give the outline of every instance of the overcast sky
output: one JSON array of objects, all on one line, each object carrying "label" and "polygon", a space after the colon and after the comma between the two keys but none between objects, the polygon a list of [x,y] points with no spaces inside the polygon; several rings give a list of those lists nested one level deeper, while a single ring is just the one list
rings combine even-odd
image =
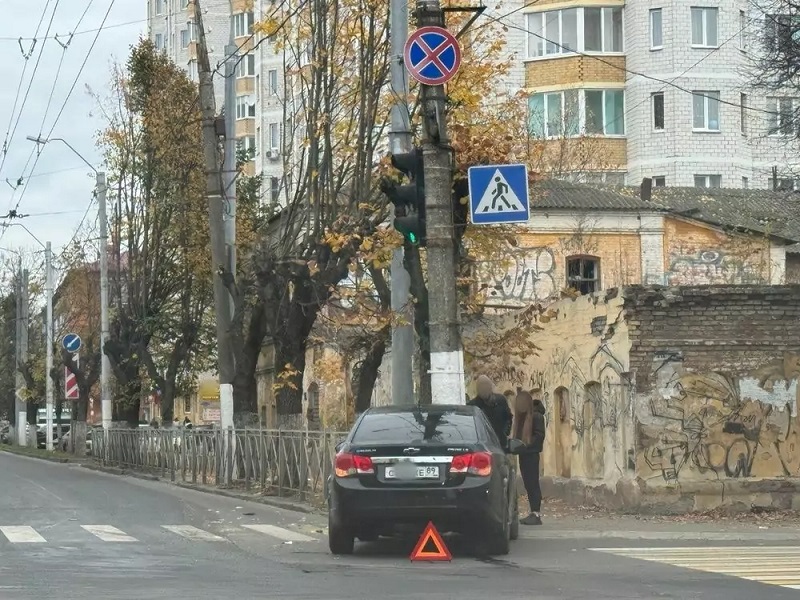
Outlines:
[{"label": "overcast sky", "polygon": [[[87,86],[102,94],[108,87],[111,66],[114,61],[124,62],[130,46],[146,31],[146,0],[3,0],[0,24],[0,76],[0,144],[5,140],[6,153],[0,152],[0,214],[5,214],[19,203],[18,212],[32,215],[15,222],[24,224],[42,241],[51,240],[55,254],[69,241],[84,215],[92,196],[94,176],[90,169],[59,141],[49,144],[41,153],[33,171],[33,159],[25,168],[35,144],[27,140],[26,136],[46,136],[56,123],[51,137],[64,138],[93,165],[99,165],[101,157],[95,145],[96,132],[104,125],[97,115],[94,100],[87,94]],[[0,248],[35,250],[39,247],[21,227],[10,227],[0,237]],[[77,83],[57,123],[56,118],[77,76]],[[91,52],[90,47],[110,5],[111,10]],[[70,32],[76,33],[64,51],[58,40],[67,44]],[[96,203],[87,218],[96,222]],[[15,111],[14,106],[20,80],[22,84]],[[23,185],[14,190],[8,182],[15,186],[21,177]],[[63,54],[63,63],[57,81],[56,74]],[[46,39],[45,34],[51,18],[50,37]],[[44,12],[44,18],[37,36],[36,31]],[[86,64],[79,77],[79,71],[84,60]],[[30,84],[30,91],[23,105],[23,100]],[[88,4],[88,10],[78,25]],[[20,48],[19,37],[24,37]]]}]

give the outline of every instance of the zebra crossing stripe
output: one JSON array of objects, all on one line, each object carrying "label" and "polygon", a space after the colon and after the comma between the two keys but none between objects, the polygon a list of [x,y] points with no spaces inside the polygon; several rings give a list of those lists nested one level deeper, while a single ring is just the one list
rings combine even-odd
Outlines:
[{"label": "zebra crossing stripe", "polygon": [[738,578],[760,583],[774,585],[794,589],[800,589],[800,546],[744,547],[727,547],[628,548],[593,548],[592,550],[629,558],[661,563],[673,566]]},{"label": "zebra crossing stripe", "polygon": [[0,526],[0,531],[7,539],[10,543],[42,543],[47,541],[38,533],[30,526]]},{"label": "zebra crossing stripe", "polygon": [[224,541],[224,538],[215,535],[211,533],[193,526],[187,525],[162,525],[163,528],[188,539],[202,541]]},{"label": "zebra crossing stripe", "polygon": [[298,532],[268,524],[243,524],[242,527],[265,534],[283,541],[300,542],[305,542],[316,541],[314,538]]},{"label": "zebra crossing stripe", "polygon": [[110,542],[135,542],[139,540],[114,527],[109,525],[81,525],[82,528],[103,541]]}]

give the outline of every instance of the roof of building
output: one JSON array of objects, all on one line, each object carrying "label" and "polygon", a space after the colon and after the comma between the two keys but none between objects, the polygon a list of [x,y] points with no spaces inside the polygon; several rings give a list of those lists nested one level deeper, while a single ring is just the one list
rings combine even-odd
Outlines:
[{"label": "roof of building", "polygon": [[[650,201],[641,200],[638,187],[596,186],[557,180],[543,180],[534,185],[532,191],[534,210],[554,209],[622,211],[651,211],[667,213],[721,227],[761,233],[795,242],[800,242],[800,195],[795,192],[774,192],[769,190],[677,187],[653,188]],[[793,251],[800,252],[800,246]]]}]

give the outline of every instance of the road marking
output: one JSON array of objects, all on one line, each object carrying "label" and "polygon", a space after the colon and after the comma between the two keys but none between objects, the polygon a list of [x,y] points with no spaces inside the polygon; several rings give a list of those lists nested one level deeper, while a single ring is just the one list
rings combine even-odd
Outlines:
[{"label": "road marking", "polygon": [[12,543],[42,543],[47,541],[30,526],[0,526],[0,532]]},{"label": "road marking", "polygon": [[299,542],[307,542],[316,541],[316,539],[301,533],[272,525],[264,524],[244,524],[242,527],[268,535],[284,541]]},{"label": "road marking", "polygon": [[800,589],[800,546],[744,547],[724,547],[625,548],[592,548],[591,550],[623,557],[655,562],[700,571],[735,577],[761,583],[780,586],[793,589]]},{"label": "road marking", "polygon": [[190,525],[163,525],[162,527],[167,530],[192,540],[211,541],[224,541],[224,538],[215,535],[211,533]]},{"label": "road marking", "polygon": [[135,542],[139,540],[110,525],[81,525],[82,528],[103,541],[110,542]]}]

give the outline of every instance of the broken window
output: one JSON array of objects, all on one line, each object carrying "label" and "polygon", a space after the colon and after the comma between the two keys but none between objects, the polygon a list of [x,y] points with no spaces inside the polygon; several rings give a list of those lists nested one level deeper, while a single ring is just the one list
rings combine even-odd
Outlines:
[{"label": "broken window", "polygon": [[600,290],[600,263],[599,258],[583,256],[567,258],[567,284],[569,288],[579,291],[582,294],[589,294]]}]

